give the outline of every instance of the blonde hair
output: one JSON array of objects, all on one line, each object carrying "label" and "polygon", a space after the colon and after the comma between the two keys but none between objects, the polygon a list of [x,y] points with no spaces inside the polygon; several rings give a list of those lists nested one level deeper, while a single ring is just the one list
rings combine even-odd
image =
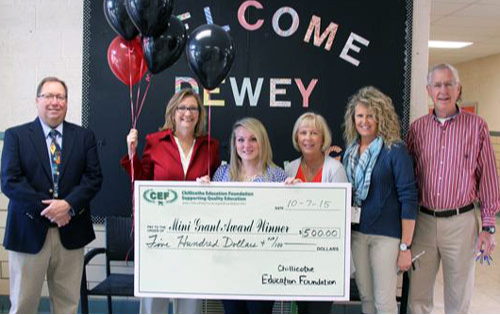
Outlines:
[{"label": "blonde hair", "polygon": [[266,129],[260,121],[254,118],[244,118],[237,121],[233,126],[230,142],[230,178],[234,181],[242,181],[241,172],[242,162],[237,153],[235,141],[236,141],[235,132],[236,128],[242,127],[246,129],[255,136],[260,148],[258,158],[261,164],[261,168],[262,174],[265,174],[269,166],[275,166],[272,160],[272,151],[268,135]]},{"label": "blonde hair", "polygon": [[164,125],[159,129],[162,131],[170,128],[175,133],[176,129],[175,120],[175,114],[178,107],[181,102],[186,98],[191,96],[195,98],[197,105],[199,114],[198,116],[198,120],[195,127],[194,134],[195,137],[202,136],[205,130],[205,110],[200,98],[198,94],[194,90],[189,88],[185,88],[173,95],[167,105],[165,113],[165,121]]},{"label": "blonde hair", "polygon": [[376,88],[372,86],[368,86],[360,89],[357,93],[350,97],[344,117],[344,138],[347,145],[353,144],[359,137],[355,124],[355,110],[358,105],[362,105],[374,113],[378,126],[378,135],[382,137],[384,144],[389,148],[397,142],[401,141],[401,127],[399,119],[393,105],[391,98],[386,95]]},{"label": "blonde hair", "polygon": [[299,117],[295,123],[292,133],[292,140],[294,148],[299,152],[301,152],[298,143],[298,132],[301,127],[307,125],[312,126],[318,130],[322,133],[323,142],[321,148],[322,153],[331,146],[331,140],[332,142],[331,134],[326,121],[322,115],[311,112],[306,112]]}]

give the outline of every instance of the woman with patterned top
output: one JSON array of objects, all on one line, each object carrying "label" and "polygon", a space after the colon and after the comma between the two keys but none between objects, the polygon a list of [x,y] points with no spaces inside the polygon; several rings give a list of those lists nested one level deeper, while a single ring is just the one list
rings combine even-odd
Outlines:
[{"label": "woman with patterned top", "polygon": [[[265,128],[260,121],[254,118],[245,118],[236,122],[233,127],[230,143],[230,163],[225,165],[221,165],[213,176],[213,181],[224,182],[234,181],[243,182],[284,182],[286,178],[285,172],[279,167],[274,164],[272,160],[272,151],[267,132]],[[225,313],[229,314],[254,313],[252,314],[272,313],[274,301],[255,301],[233,300],[224,300],[223,302]]]}]

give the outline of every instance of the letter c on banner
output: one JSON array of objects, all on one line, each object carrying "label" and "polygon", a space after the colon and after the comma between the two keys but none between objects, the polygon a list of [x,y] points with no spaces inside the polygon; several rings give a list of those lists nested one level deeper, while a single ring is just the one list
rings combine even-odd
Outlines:
[{"label": "letter c on banner", "polygon": [[249,0],[251,1],[247,1],[243,2],[238,10],[238,19],[241,25],[241,26],[250,31],[254,31],[258,29],[263,25],[264,21],[263,19],[259,19],[255,24],[249,24],[245,18],[245,13],[248,7],[252,6],[258,9],[262,9],[263,7],[261,3],[257,1],[253,0]]},{"label": "letter c on banner", "polygon": [[[273,28],[276,33],[277,34],[282,37],[288,37],[294,34],[298,28],[299,26],[299,18],[298,14],[293,8],[289,7],[283,7],[279,9],[278,9],[273,16],[272,20],[272,24]],[[292,20],[292,24],[288,30],[282,30],[279,26],[279,20],[284,13],[285,15],[285,13],[289,14],[291,16]]]}]

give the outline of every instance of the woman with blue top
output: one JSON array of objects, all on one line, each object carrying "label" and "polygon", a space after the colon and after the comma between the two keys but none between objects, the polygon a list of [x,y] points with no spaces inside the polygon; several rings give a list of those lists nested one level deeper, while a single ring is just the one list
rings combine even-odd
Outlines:
[{"label": "woman with blue top", "polygon": [[[279,167],[274,164],[272,160],[272,151],[266,129],[259,120],[252,118],[245,118],[236,122],[233,127],[230,143],[230,163],[225,165],[221,165],[215,173],[213,177],[213,181],[226,182],[230,181],[247,182],[284,182],[286,178],[285,172]],[[254,301],[232,300],[224,300],[223,302],[225,313],[231,314],[242,313],[272,313],[274,301]]]},{"label": "woman with blue top", "polygon": [[359,223],[353,223],[352,227],[351,250],[356,270],[355,277],[361,300],[363,313],[398,313],[396,300],[397,270],[407,271],[410,267],[412,259],[411,245],[417,211],[417,190],[414,177],[413,162],[400,136],[401,127],[391,99],[374,87],[364,87],[351,97],[346,108],[344,127],[344,138],[348,146],[344,155],[343,162],[349,182],[353,185],[352,205],[361,209]]}]

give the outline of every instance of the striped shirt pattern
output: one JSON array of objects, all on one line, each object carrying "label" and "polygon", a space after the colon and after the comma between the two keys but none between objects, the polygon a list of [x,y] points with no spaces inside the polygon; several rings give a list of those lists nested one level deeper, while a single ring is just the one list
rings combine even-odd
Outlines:
[{"label": "striped shirt pattern", "polygon": [[475,201],[479,201],[483,226],[495,226],[495,214],[499,209],[500,205],[499,196],[499,184],[494,153],[491,143],[488,128],[485,121],[472,113],[464,112],[459,109],[458,113],[443,124],[439,122],[434,114],[429,114],[417,120],[411,125],[407,138],[407,146],[415,162],[415,173],[419,190],[419,204],[427,208],[437,210],[453,209],[465,206]]}]

